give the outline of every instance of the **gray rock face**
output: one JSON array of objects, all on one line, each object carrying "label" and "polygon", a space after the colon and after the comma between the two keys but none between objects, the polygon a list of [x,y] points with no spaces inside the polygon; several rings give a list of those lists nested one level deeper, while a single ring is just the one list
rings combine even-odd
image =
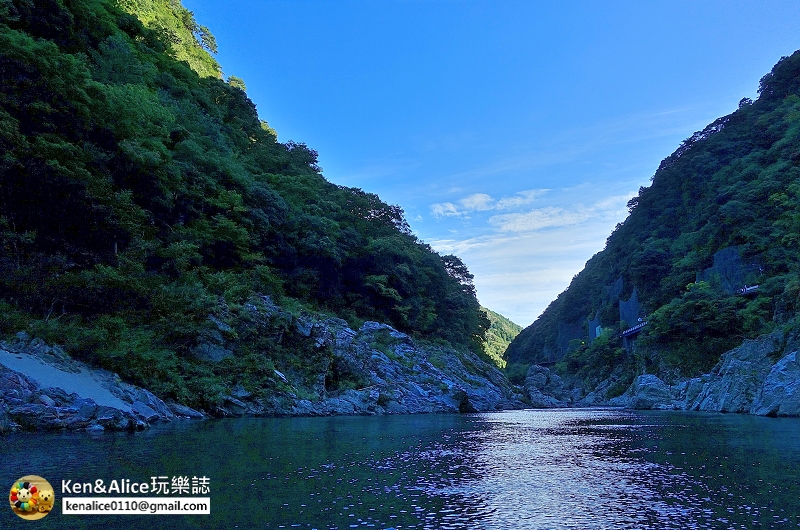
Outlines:
[{"label": "gray rock face", "polygon": [[[212,413],[225,416],[262,415],[391,414],[396,413],[479,411],[523,407],[522,396],[500,371],[473,354],[435,345],[420,344],[407,335],[383,323],[367,321],[357,330],[351,329],[345,320],[304,312],[295,316],[283,310],[266,295],[249,300],[244,306],[249,320],[262,336],[267,335],[279,342],[288,336],[307,345],[319,359],[315,373],[297,372],[285,366],[276,371],[274,392],[268,395],[244,396],[230,392],[240,403],[234,403],[228,399]],[[237,344],[222,341],[219,346],[236,352]],[[226,311],[221,302],[216,320],[223,320]]]},{"label": "gray rock face", "polygon": [[672,400],[669,386],[657,376],[650,374],[645,374],[637,377],[634,382],[625,394],[616,398],[610,399],[610,404],[617,406],[624,406],[628,408],[649,410],[647,409],[653,409],[672,408]]},{"label": "gray rock face", "polygon": [[780,359],[772,368],[763,383],[760,394],[756,398],[750,410],[751,414],[773,416],[800,416],[800,366],[797,359],[797,352],[794,351]]},{"label": "gray rock face", "polygon": [[[583,407],[609,406],[608,391],[613,381],[610,378],[600,382],[594,390],[576,400],[576,405]],[[576,390],[580,393],[580,389]]]},{"label": "gray rock face", "polygon": [[[267,296],[243,305],[250,322],[279,340],[286,334],[302,340],[321,355],[316,374],[295,373],[292,369],[273,370],[275,386],[268,393],[233,385],[210,413],[216,416],[317,415],[339,415],[491,411],[524,408],[522,393],[508,382],[503,373],[474,354],[438,345],[422,344],[388,325],[376,322],[366,322],[356,332],[344,320],[306,313],[296,316],[284,311]],[[156,421],[168,421],[176,417],[201,418],[203,413],[177,403],[165,403],[148,391],[123,382],[115,374],[90,368],[73,360],[61,350],[25,336],[15,345],[0,344],[0,432],[16,429],[82,429],[94,431],[143,428]],[[223,300],[219,302],[219,310],[209,317],[193,355],[210,362],[218,362],[237,351],[237,333]],[[3,347],[8,355],[35,358],[57,372],[47,385],[37,383],[33,371],[15,370],[2,364]],[[92,379],[106,397],[102,402],[96,395],[82,394],[65,384],[71,375]],[[562,406],[563,384],[557,375],[547,373],[541,387],[554,405]]]},{"label": "gray rock face", "polygon": [[609,400],[608,405],[632,408],[647,408],[745,413],[768,416],[800,416],[800,365],[797,358],[797,351],[781,352],[783,345],[783,335],[777,332],[757,339],[745,341],[742,345],[724,354],[711,372],[700,377],[683,381],[671,388],[654,375],[640,375],[622,396]]},{"label": "gray rock face", "polygon": [[561,378],[547,368],[537,365],[532,365],[527,371],[524,387],[533,408],[555,408],[566,407],[571,404],[571,395],[565,391],[565,386]]},{"label": "gray rock face", "polygon": [[152,422],[171,420],[175,415],[161,400],[148,391],[123,382],[114,374],[103,370],[93,370],[71,358],[58,348],[49,346],[37,339],[31,340],[23,334],[15,344],[0,343],[0,433],[21,429],[32,430],[133,430],[145,428]]},{"label": "gray rock face", "polygon": [[759,339],[746,341],[740,346],[724,354],[717,365],[707,377],[702,389],[697,397],[691,403],[686,399],[687,408],[692,410],[749,413],[774,363],[770,356],[781,347],[782,335],[774,334]]},{"label": "gray rock face", "polygon": [[217,344],[209,343],[201,343],[192,349],[192,353],[197,359],[213,362],[219,362],[225,359],[233,356],[233,352]]},{"label": "gray rock face", "polygon": [[[309,315],[301,315],[291,326],[298,335],[312,339],[315,348],[330,351],[330,361],[320,365],[313,391],[316,395],[310,398],[302,392],[277,394],[268,398],[240,397],[235,404],[228,398],[217,412],[222,415],[366,415],[383,414],[484,411],[523,407],[522,397],[499,370],[469,352],[457,352],[447,347],[419,344],[407,335],[385,324],[367,321],[358,331],[349,328],[345,321],[335,318],[316,319]],[[293,381],[288,373],[279,379],[286,386],[292,387]]]},{"label": "gray rock face", "polygon": [[169,402],[167,405],[175,417],[181,418],[198,419],[202,419],[206,417],[206,415],[196,410],[182,404],[177,403],[173,402]]}]

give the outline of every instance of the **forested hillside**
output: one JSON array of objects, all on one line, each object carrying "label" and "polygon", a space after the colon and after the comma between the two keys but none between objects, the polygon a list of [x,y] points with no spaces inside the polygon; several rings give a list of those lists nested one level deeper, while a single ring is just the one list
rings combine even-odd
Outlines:
[{"label": "forested hillside", "polygon": [[738,109],[685,140],[676,151],[662,162],[648,187],[643,187],[628,204],[630,216],[611,233],[604,250],[593,257],[565,290],[532,325],[525,329],[505,352],[513,372],[519,374],[526,364],[561,360],[556,369],[584,381],[588,389],[614,371],[628,384],[635,374],[647,373],[695,375],[712,367],[722,353],[746,340],[778,328],[797,329],[800,304],[800,99],[800,51],[782,59],[760,82],[758,100],[742,99]]},{"label": "forested hillside", "polygon": [[365,320],[383,321],[417,338],[480,351],[489,324],[476,299],[471,274],[457,256],[440,256],[411,233],[402,210],[363,190],[334,185],[323,178],[315,150],[295,141],[281,143],[246,95],[243,79],[222,77],[212,34],[177,0],[5,0],[0,3],[0,332],[6,336],[22,330],[62,346],[74,356],[98,364],[170,398],[201,404],[212,397],[231,371],[258,371],[264,366],[301,366],[309,361],[278,339],[250,344],[244,338],[235,359],[223,365],[206,364],[196,356],[198,343],[222,333],[235,340],[242,307],[267,295],[292,311],[321,311],[344,318],[355,327]]},{"label": "forested hillside", "polygon": [[509,345],[522,329],[522,327],[503,316],[486,308],[482,308],[490,322],[490,326],[486,333],[486,341],[484,349],[487,354],[498,367],[505,368],[506,362],[503,355]]}]

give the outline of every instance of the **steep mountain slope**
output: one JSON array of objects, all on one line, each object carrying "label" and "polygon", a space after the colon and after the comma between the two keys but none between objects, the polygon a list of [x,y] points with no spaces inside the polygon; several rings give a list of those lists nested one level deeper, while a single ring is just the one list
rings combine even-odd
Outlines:
[{"label": "steep mountain slope", "polygon": [[217,403],[224,388],[243,380],[257,388],[265,366],[314,374],[320,353],[276,324],[272,332],[237,342],[235,354],[225,346],[247,327],[247,307],[269,295],[295,316],[308,312],[328,312],[344,319],[356,330],[366,320],[385,322],[415,338],[480,351],[489,323],[476,301],[471,274],[456,256],[441,256],[411,234],[402,210],[362,190],[333,185],[322,177],[316,152],[299,142],[278,143],[275,132],[259,118],[238,77],[222,80],[213,37],[177,0],[6,0],[0,5],[0,334],[22,331],[63,346],[71,355],[107,368],[166,397],[201,405]]},{"label": "steep mountain slope", "polygon": [[631,214],[608,238],[605,249],[591,258],[569,286],[532,325],[522,331],[506,351],[507,361],[520,374],[520,365],[561,360],[556,369],[583,382],[590,389],[613,372],[620,377],[620,392],[636,373],[647,373],[694,375],[711,367],[722,353],[749,339],[779,328],[797,329],[800,283],[800,51],[784,58],[761,80],[757,102],[744,99],[734,113],[721,118],[683,142],[679,148],[662,162],[649,187],[642,187],[628,205]]},{"label": "steep mountain slope", "polygon": [[490,322],[490,326],[486,333],[486,340],[484,349],[487,354],[498,367],[503,368],[507,365],[503,355],[508,346],[521,331],[522,327],[500,314],[486,308],[482,308]]}]

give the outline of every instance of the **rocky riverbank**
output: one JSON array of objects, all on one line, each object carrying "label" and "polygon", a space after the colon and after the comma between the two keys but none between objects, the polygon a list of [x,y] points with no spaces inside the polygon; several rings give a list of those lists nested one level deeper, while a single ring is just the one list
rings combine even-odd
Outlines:
[{"label": "rocky riverbank", "polygon": [[147,390],[122,382],[118,376],[105,370],[91,368],[71,358],[57,346],[49,346],[39,339],[31,339],[24,333],[19,333],[15,342],[0,342],[0,433],[17,430],[85,430],[97,432],[107,430],[142,430],[157,421],[170,421],[178,417],[203,418],[204,414],[176,403],[166,403]]},{"label": "rocky riverbank", "polygon": [[610,400],[610,404],[634,408],[709,411],[743,413],[765,416],[800,416],[800,365],[797,361],[797,344],[792,341],[787,342],[782,333],[775,333],[758,339],[745,341],[741,346],[726,353],[711,372],[700,377],[668,384],[654,375],[640,375],[623,395]]},{"label": "rocky riverbank", "polygon": [[[278,315],[290,324],[293,332],[311,340],[315,348],[331,352],[326,365],[320,365],[311,391],[294,380],[293,374],[273,371],[279,387],[267,394],[255,395],[239,386],[230,388],[210,410],[198,411],[181,404],[160,399],[147,390],[126,383],[113,373],[90,367],[71,358],[59,348],[19,333],[16,341],[0,343],[0,432],[19,430],[141,430],[155,422],[184,418],[246,416],[306,416],[391,414],[486,411],[524,408],[523,397],[499,370],[473,354],[442,346],[418,343],[408,336],[385,324],[366,322],[357,330],[350,329],[344,320],[307,315],[296,317],[283,313]],[[228,344],[210,342],[199,346],[209,362],[218,362],[233,353]],[[349,385],[337,385],[335,392],[327,389],[331,379],[353,382]],[[274,305],[271,311],[280,313],[281,309]]]},{"label": "rocky riverbank", "polygon": [[533,365],[529,370],[525,388],[534,403],[544,407],[587,406],[610,406],[639,409],[685,410],[742,413],[764,416],[800,416],[800,364],[798,360],[798,342],[794,339],[787,339],[780,331],[757,339],[745,341],[742,345],[724,354],[710,373],[691,379],[680,379],[668,382],[653,374],[639,375],[621,396],[608,397],[609,390],[616,381],[610,379],[599,384],[595,390],[584,396],[576,389],[569,389],[559,377],[543,367]]}]

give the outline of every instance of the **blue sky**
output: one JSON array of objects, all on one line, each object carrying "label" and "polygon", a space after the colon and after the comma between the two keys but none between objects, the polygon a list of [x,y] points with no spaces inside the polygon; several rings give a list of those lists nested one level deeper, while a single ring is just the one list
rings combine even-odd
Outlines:
[{"label": "blue sky", "polygon": [[297,140],[318,151],[325,177],[334,183],[361,188],[403,208],[415,234],[441,252],[459,254],[474,275],[480,303],[525,326],[531,323],[599,250],[616,224],[625,218],[627,200],[649,182],[660,161],[676,149],[680,142],[718,117],[734,111],[742,97],[756,98],[759,79],[782,57],[800,48],[800,1],[547,1],[361,0],[357,1],[251,0],[183,0],[184,5],[216,36],[223,73],[243,78],[261,117],[277,130],[280,141]]}]

